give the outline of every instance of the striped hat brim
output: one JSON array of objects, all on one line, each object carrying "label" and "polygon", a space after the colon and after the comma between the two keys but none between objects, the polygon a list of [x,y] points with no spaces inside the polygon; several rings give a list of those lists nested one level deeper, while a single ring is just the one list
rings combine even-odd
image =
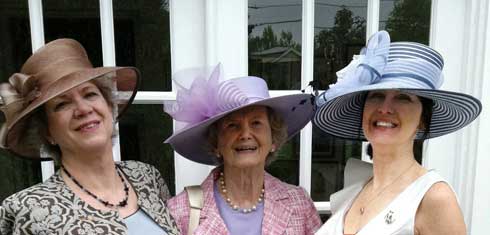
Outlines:
[{"label": "striped hat brim", "polygon": [[461,93],[441,90],[400,88],[393,88],[368,85],[353,92],[339,96],[327,102],[318,108],[312,121],[318,128],[327,133],[334,136],[346,139],[366,141],[362,127],[362,117],[365,98],[367,91],[393,89],[398,90],[433,100],[433,112],[430,126],[430,130],[425,137],[422,130],[417,132],[416,139],[427,139],[445,135],[456,131],[471,123],[480,114],[482,107],[481,102],[472,96]]}]

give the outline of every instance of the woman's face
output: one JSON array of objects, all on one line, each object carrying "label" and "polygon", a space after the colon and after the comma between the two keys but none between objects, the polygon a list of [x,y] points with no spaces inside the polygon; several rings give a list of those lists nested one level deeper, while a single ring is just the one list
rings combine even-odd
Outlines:
[{"label": "woman's face", "polygon": [[275,147],[272,141],[271,129],[269,121],[267,108],[263,106],[251,106],[239,110],[230,114],[222,119],[218,122],[217,151],[223,158],[224,165],[230,167],[242,168],[253,167],[264,167],[268,153]]},{"label": "woman's face", "polygon": [[395,90],[386,90],[382,91],[372,91],[368,93],[364,107],[363,120],[363,126],[364,134],[370,143],[375,144],[396,144],[411,143],[414,139],[416,133],[420,126],[421,121],[422,105],[419,99],[416,95],[405,93]]},{"label": "woman's face", "polygon": [[55,142],[61,148],[62,152],[69,151],[86,151],[95,150],[98,148],[106,148],[112,145],[111,140],[113,129],[113,124],[112,109],[108,105],[101,92],[97,86],[90,82],[86,82],[48,101],[45,105],[45,111],[47,115],[48,129],[48,139]]}]

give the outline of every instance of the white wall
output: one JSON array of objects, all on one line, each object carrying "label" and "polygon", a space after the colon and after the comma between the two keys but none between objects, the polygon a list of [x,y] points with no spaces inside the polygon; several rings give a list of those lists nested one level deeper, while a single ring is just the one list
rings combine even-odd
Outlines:
[{"label": "white wall", "polygon": [[445,77],[444,89],[467,93],[479,98],[483,105],[483,112],[477,120],[467,127],[455,133],[428,141],[425,153],[427,157],[423,164],[429,168],[435,168],[451,183],[459,198],[468,228],[468,234],[487,234],[490,228],[490,185],[488,180],[490,176],[489,164],[490,142],[490,97],[487,92],[490,87],[490,81],[487,77],[490,71],[488,60],[490,55],[489,22],[489,5],[488,0],[433,0],[432,19],[430,45],[443,54],[445,61],[444,73]]}]

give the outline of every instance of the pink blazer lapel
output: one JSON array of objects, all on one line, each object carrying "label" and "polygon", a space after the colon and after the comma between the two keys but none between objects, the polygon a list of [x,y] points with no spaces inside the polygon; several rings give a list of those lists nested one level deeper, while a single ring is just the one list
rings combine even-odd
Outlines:
[{"label": "pink blazer lapel", "polygon": [[292,211],[284,202],[289,198],[289,193],[288,195],[287,189],[281,182],[273,177],[267,173],[265,173],[265,180],[264,185],[265,191],[264,216],[262,226],[262,234],[284,234],[289,222],[289,218],[291,217]]},{"label": "pink blazer lapel", "polygon": [[216,170],[213,171],[205,180],[201,185],[204,193],[204,206],[201,212],[200,217],[200,222],[198,227],[193,234],[198,234],[203,235],[207,234],[211,235],[220,234],[228,234],[228,232],[225,224],[219,213],[214,197],[213,192],[214,182],[216,175]]}]

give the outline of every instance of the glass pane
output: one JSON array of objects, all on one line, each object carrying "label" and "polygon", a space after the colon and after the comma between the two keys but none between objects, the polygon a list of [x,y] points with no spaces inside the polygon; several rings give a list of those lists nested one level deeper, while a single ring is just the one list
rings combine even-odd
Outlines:
[{"label": "glass pane", "polygon": [[[408,1],[404,0],[395,0],[391,1],[381,1],[380,6],[380,21],[379,23],[380,29],[384,29],[390,33],[391,41],[412,41],[421,43],[427,45],[429,44],[430,24],[431,5],[433,1],[429,0],[412,0]],[[416,160],[420,163],[422,162],[422,155],[423,141],[415,141],[414,152]]]},{"label": "glass pane", "polygon": [[380,20],[379,25],[380,29],[384,29],[390,33],[391,41],[412,41],[422,43],[428,45],[429,42],[430,26],[431,0],[394,0],[390,1],[380,1]]},{"label": "glass pane", "polygon": [[163,105],[131,105],[120,121],[119,124],[120,141],[122,160],[138,160],[152,165],[159,169],[167,184],[172,195],[175,195],[175,184],[174,157],[172,148],[167,144],[162,143],[166,137],[171,136],[173,126],[172,119],[167,115],[163,115]]},{"label": "glass pane", "polygon": [[[0,50],[1,59],[0,66],[0,82],[7,82],[9,77],[14,73],[20,71],[21,67],[25,61],[31,54],[31,43],[29,23],[27,1],[8,0],[0,2],[0,9],[2,9],[0,16]],[[2,149],[0,152],[0,203],[8,196],[12,194],[42,181],[40,161],[29,160],[17,157]],[[0,120],[1,124],[5,121],[3,113],[0,113]]]},{"label": "glass pane", "polygon": [[115,23],[114,29],[115,33],[115,40],[117,47],[117,65],[124,65],[135,66],[141,70],[142,80],[140,86],[140,90],[145,91],[171,91],[170,29],[169,16],[169,0],[148,0],[144,1],[124,0],[114,0],[113,3]]},{"label": "glass pane", "polygon": [[266,170],[271,174],[285,182],[295,185],[299,185],[299,165],[300,147],[299,143],[300,139],[298,134],[283,145],[278,151],[276,156],[276,160],[269,165]]},{"label": "glass pane", "polygon": [[[352,0],[348,1],[334,0],[320,0],[315,3],[315,36],[314,59],[314,81],[316,81],[320,89],[328,89],[328,85],[336,82],[336,72],[346,66],[351,61],[353,54],[358,54],[361,48],[365,45],[367,1],[363,0]],[[331,194],[339,190],[343,187],[343,173],[346,161],[350,157],[361,158],[361,142],[355,141],[349,141],[333,137],[324,133],[315,127],[313,130],[312,175],[312,186],[311,195],[314,201],[328,201]]]},{"label": "glass pane", "polygon": [[301,89],[301,28],[302,0],[249,0],[248,6],[249,12],[248,31],[249,43],[248,47],[249,59],[249,74],[265,78],[270,90],[297,90]]},{"label": "glass pane", "polygon": [[101,34],[99,12],[99,1],[95,0],[79,1],[51,0],[43,2],[44,28],[46,42],[61,38],[72,38],[80,42],[85,48],[93,66],[98,67],[103,65]]}]

